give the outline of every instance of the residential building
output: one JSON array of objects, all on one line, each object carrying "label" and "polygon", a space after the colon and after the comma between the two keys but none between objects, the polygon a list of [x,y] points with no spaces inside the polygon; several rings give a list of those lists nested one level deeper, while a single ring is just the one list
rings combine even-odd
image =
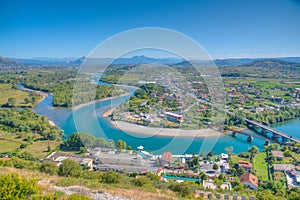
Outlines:
[{"label": "residential building", "polygon": [[248,173],[246,174],[244,174],[240,176],[240,182],[246,186],[246,187],[256,190],[258,189],[258,178],[252,174]]},{"label": "residential building", "polygon": [[243,167],[249,174],[252,170],[252,163],[251,163],[244,161],[239,161],[238,164],[239,167]]},{"label": "residential building", "polygon": [[274,165],[273,167],[275,172],[279,172],[277,171],[284,172],[291,172],[294,168],[295,170],[295,165],[293,164],[274,164]]},{"label": "residential building", "polygon": [[283,160],[284,156],[282,151],[279,151],[271,150],[271,154],[279,161]]}]

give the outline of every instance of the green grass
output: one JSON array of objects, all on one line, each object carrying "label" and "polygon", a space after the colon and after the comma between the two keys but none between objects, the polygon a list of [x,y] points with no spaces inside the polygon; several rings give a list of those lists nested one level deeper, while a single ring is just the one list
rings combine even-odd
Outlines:
[{"label": "green grass", "polygon": [[[36,158],[43,158],[47,156],[49,154],[48,149],[48,141],[40,140],[31,144],[25,148],[20,151],[21,153],[26,151],[27,152],[32,154]],[[62,143],[59,141],[52,141],[52,139],[49,143],[51,148],[52,151]]]},{"label": "green grass", "polygon": [[253,167],[256,172],[256,175],[259,179],[264,180],[268,180],[268,173],[267,164],[265,160],[266,156],[267,155],[263,152],[258,154],[257,154],[254,159]]},{"label": "green grass", "polygon": [[15,98],[16,100],[16,106],[27,106],[29,105],[24,103],[24,99],[27,97],[29,97],[29,95],[28,93],[17,89],[13,89],[11,84],[0,84],[0,105],[6,104],[8,102],[8,98]]},{"label": "green grass", "polygon": [[233,164],[235,164],[239,162],[240,161],[244,161],[249,162],[251,161],[247,158],[242,158],[235,154],[236,155],[231,155],[230,158],[230,162]]},{"label": "green grass", "polygon": [[0,152],[4,152],[13,151],[19,147],[22,143],[25,143],[21,140],[23,139],[16,138],[18,137],[14,135],[4,135],[6,136],[1,136],[0,139]]}]

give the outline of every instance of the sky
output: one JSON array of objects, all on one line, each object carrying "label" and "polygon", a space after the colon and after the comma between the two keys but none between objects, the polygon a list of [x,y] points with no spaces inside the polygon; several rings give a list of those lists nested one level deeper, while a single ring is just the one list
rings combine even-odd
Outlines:
[{"label": "sky", "polygon": [[82,0],[25,0],[0,0],[0,56],[21,58],[44,57],[81,57],[86,55],[101,42],[115,34],[134,28],[147,27],[161,27],[176,30],[192,38],[200,44],[212,58],[264,57],[277,57],[300,56],[300,0],[166,0],[108,0],[104,1]]}]

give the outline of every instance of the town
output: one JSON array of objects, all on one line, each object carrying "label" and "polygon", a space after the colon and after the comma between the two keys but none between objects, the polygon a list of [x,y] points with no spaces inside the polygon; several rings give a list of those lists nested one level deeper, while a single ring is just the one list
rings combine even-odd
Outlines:
[{"label": "town", "polygon": [[[197,183],[197,187],[191,188],[193,196],[208,199],[256,199],[256,195],[263,189],[268,190],[272,190],[276,187],[276,193],[286,190],[292,190],[300,185],[300,165],[299,167],[300,159],[298,155],[300,151],[300,146],[291,144],[283,146],[275,143],[265,146],[265,152],[259,152],[257,147],[253,146],[246,152],[237,154],[233,154],[233,147],[226,148],[226,152],[216,155],[212,152],[202,153],[199,155],[194,154],[174,155],[170,152],[165,152],[161,155],[153,155],[145,150],[143,146],[139,146],[134,149],[130,146],[127,147],[124,141],[119,140],[115,147],[98,147],[90,148],[85,150],[81,147],[81,153],[77,154],[60,151],[55,151],[44,158],[42,162],[49,162],[57,166],[65,165],[64,160],[71,160],[79,164],[83,170],[94,171],[102,171],[106,172],[113,171],[130,176],[134,175],[135,179],[151,174],[158,176],[160,182],[178,182],[176,183],[192,182]],[[13,159],[3,157],[1,165],[8,166]]]}]

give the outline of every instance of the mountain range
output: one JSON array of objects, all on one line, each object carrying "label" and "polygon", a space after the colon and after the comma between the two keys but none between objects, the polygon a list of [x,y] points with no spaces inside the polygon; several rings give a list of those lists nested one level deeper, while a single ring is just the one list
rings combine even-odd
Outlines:
[{"label": "mountain range", "polygon": [[[151,63],[162,64],[177,66],[190,66],[190,63],[181,59],[177,58],[152,58],[144,56],[136,56],[129,58],[119,58],[114,60],[110,58],[90,58],[82,57],[78,59],[74,58],[36,58],[28,59],[12,58],[8,58],[0,57],[0,70],[9,69],[13,69],[33,67],[76,67],[80,66],[83,62],[89,65],[110,64],[111,63],[116,65],[129,64],[147,64]],[[283,57],[279,58],[244,58],[222,59],[217,59],[213,62],[218,66],[257,66],[255,67],[264,66],[276,66],[299,67],[300,63],[300,57]],[[194,62],[204,62],[195,60]]]}]

